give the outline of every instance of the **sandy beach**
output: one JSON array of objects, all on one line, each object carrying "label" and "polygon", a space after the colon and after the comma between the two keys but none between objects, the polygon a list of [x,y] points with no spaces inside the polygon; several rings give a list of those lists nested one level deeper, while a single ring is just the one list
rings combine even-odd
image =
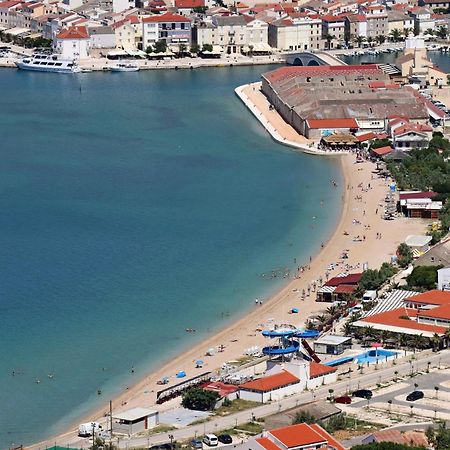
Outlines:
[{"label": "sandy beach", "polygon": [[[368,268],[377,268],[383,261],[389,261],[399,243],[403,242],[407,235],[423,233],[427,222],[422,220],[401,218],[391,221],[384,221],[382,217],[384,200],[390,180],[375,178],[374,172],[375,164],[368,162],[357,163],[354,155],[334,156],[340,158],[344,180],[341,217],[335,228],[335,232],[319,253],[313,256],[308,268],[297,273],[299,277],[289,281],[286,286],[270,299],[263,299],[263,305],[255,304],[253,311],[226,328],[180,355],[152,373],[144,375],[136,372],[136,378],[141,380],[113,401],[113,411],[117,412],[137,406],[165,410],[172,408],[179,400],[173,400],[162,405],[156,405],[156,392],[162,388],[155,383],[163,377],[170,375],[170,383],[166,387],[180,382],[174,375],[180,370],[185,370],[188,379],[205,371],[214,371],[224,363],[242,357],[244,350],[254,346],[262,347],[265,339],[256,330],[272,323],[290,323],[301,326],[310,315],[326,309],[330,304],[315,302],[315,292],[302,301],[300,292],[315,280],[326,279],[326,272],[331,263],[341,262],[338,267],[330,271],[330,277],[346,272],[360,272],[364,263],[368,263]],[[80,441],[76,434],[77,424],[68,424],[68,431],[60,436],[27,448],[45,448],[49,446],[74,444]],[[104,414],[110,408],[106,404],[81,422],[96,420],[104,421]],[[272,122],[277,125],[279,133],[289,133],[286,137],[293,137],[271,110]],[[218,348],[223,345],[224,350],[211,356],[204,356],[209,348]],[[196,369],[194,362],[197,358],[204,360],[205,364],[201,369]],[[348,259],[344,260],[339,259],[344,249],[348,252]],[[299,314],[289,314],[293,307],[299,308]],[[261,97],[255,101],[264,102],[265,98]],[[360,241],[353,240],[357,236],[361,237]],[[299,236],[299,239],[307,239],[307,236]],[[323,183],[331,183],[326,178]],[[247,299],[251,302],[255,299]]]}]

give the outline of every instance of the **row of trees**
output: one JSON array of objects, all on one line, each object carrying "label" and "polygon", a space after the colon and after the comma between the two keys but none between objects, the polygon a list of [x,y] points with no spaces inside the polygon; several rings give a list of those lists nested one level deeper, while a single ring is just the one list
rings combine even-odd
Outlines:
[{"label": "row of trees", "polygon": [[[188,53],[192,54],[196,54],[204,52],[210,52],[213,50],[213,46],[209,44],[205,44],[201,47],[196,44],[192,44],[189,48],[186,44],[180,43],[178,46],[178,51],[175,53],[179,56],[183,56]],[[159,40],[153,45],[148,46],[145,51],[149,55],[153,53],[157,54],[162,53],[166,53],[168,48],[165,40]]]},{"label": "row of trees", "polygon": [[50,39],[46,39],[42,37],[32,38],[28,37],[14,36],[10,34],[0,30],[0,41],[7,43],[12,43],[19,46],[27,48],[49,48],[52,46],[52,42]]}]

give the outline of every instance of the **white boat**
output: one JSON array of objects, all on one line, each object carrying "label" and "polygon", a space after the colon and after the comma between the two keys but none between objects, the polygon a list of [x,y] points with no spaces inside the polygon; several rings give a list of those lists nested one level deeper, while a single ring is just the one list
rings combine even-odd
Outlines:
[{"label": "white boat", "polygon": [[14,62],[19,69],[26,70],[46,72],[69,73],[75,73],[80,72],[80,68],[77,65],[74,60],[66,58],[62,58],[58,55],[35,54],[29,57],[26,57],[19,61]]},{"label": "white boat", "polygon": [[132,72],[139,71],[139,66],[128,63],[124,64],[125,63],[120,63],[114,66],[111,66],[111,71],[116,72]]}]

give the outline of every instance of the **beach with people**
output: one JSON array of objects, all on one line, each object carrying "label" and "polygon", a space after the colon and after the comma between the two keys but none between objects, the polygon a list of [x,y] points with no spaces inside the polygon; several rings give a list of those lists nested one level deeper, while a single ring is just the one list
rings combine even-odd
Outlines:
[{"label": "beach with people", "polygon": [[[113,411],[117,412],[136,407],[149,407],[162,411],[172,408],[179,402],[179,398],[160,405],[156,405],[156,392],[161,389],[161,380],[165,379],[163,388],[173,386],[181,381],[175,375],[183,370],[187,380],[207,371],[217,373],[225,363],[241,359],[247,349],[264,346],[264,339],[259,330],[277,323],[290,323],[301,328],[310,316],[326,309],[330,304],[316,302],[316,292],[321,283],[334,276],[362,271],[363,267],[377,268],[385,261],[389,262],[399,244],[410,234],[419,234],[425,232],[426,220],[399,218],[392,221],[382,220],[384,201],[391,182],[390,178],[378,178],[375,163],[358,158],[353,154],[339,155],[344,179],[341,217],[328,241],[322,243],[320,251],[305,261],[298,261],[297,270],[289,273],[284,287],[270,298],[247,299],[252,305],[251,312],[178,356],[171,359],[150,374],[133,372],[136,379],[135,385],[129,387],[119,396],[113,400]],[[41,448],[56,444],[81,444],[76,432],[77,423],[73,423],[63,435],[28,447]],[[106,402],[104,406],[85,418],[84,422],[92,420],[103,422],[109,407]],[[322,182],[336,186],[336,180],[326,180]],[[195,329],[187,328],[185,333],[194,333]],[[305,240],[308,236],[298,236],[298,240]],[[327,204],[321,204],[322,208],[327,208]],[[292,314],[293,308],[299,312]],[[201,366],[195,361],[202,361]]]}]

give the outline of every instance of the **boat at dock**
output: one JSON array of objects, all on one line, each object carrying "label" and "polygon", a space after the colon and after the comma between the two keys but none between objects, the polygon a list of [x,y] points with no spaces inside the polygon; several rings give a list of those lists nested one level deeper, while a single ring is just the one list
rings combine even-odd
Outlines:
[{"label": "boat at dock", "polygon": [[111,66],[111,71],[114,72],[132,72],[139,71],[139,66],[133,64],[127,63],[121,63],[114,66]]},{"label": "boat at dock", "polygon": [[20,69],[25,70],[62,73],[75,73],[80,72],[80,69],[73,59],[62,58],[58,55],[35,54],[15,62],[16,66]]}]

